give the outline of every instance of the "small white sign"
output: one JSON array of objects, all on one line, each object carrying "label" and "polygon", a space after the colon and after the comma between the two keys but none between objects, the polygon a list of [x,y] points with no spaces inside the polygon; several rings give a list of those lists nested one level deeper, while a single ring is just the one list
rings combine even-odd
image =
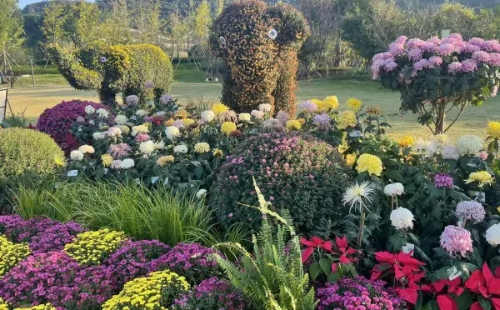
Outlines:
[{"label": "small white sign", "polygon": [[70,177],[76,177],[78,174],[78,170],[70,170],[69,172],[68,170],[67,176]]},{"label": "small white sign", "polygon": [[441,38],[444,39],[448,37],[449,35],[450,37],[451,31],[452,30],[447,29],[443,29],[441,34]]},{"label": "small white sign", "polygon": [[167,177],[166,179],[165,177],[164,184],[168,184],[169,182],[169,178]]},{"label": "small white sign", "polygon": [[137,178],[134,180],[139,186],[141,183],[141,182],[139,178]]},{"label": "small white sign", "polygon": [[109,169],[107,168],[103,168],[103,174],[106,175],[108,173]]},{"label": "small white sign", "polygon": [[462,274],[456,267],[455,265],[447,270],[448,277],[450,281],[452,281],[457,278],[461,276]]},{"label": "small white sign", "polygon": [[362,137],[362,135],[361,131],[358,130],[354,130],[349,132],[349,136],[353,138]]},{"label": "small white sign", "polygon": [[407,254],[411,253],[412,257],[413,256],[413,252],[415,247],[415,245],[411,243],[407,243],[406,245],[402,247],[402,249],[403,253]]},{"label": "small white sign", "polygon": [[154,184],[158,181],[159,177],[157,176],[153,176],[155,177],[151,177],[151,183]]}]

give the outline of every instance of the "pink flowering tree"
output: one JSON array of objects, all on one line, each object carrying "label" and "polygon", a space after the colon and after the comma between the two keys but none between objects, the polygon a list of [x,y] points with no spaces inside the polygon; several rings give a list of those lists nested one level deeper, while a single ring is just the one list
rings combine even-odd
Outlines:
[{"label": "pink flowering tree", "polygon": [[[434,37],[426,41],[416,38],[408,40],[405,36],[400,37],[388,47],[390,51],[374,55],[372,69],[374,79],[379,79],[383,86],[401,93],[401,105],[400,109],[402,113],[412,112],[418,114],[419,123],[428,126],[435,135],[444,133],[452,127],[462,114],[465,108],[469,105],[477,106],[482,104],[485,100],[496,95],[500,81],[500,43],[496,40],[486,41],[480,38],[473,38],[465,42],[459,34],[453,34],[443,40]],[[454,114],[455,118],[447,126],[445,123],[447,114],[454,109],[458,110]]]}]

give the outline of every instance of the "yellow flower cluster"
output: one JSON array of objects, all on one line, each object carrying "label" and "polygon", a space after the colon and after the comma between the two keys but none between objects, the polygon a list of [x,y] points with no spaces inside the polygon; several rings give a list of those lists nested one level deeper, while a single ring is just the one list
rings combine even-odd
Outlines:
[{"label": "yellow flower cluster", "polygon": [[188,126],[189,126],[195,123],[195,120],[190,118],[187,118],[182,120],[183,125]]},{"label": "yellow flower cluster", "polygon": [[345,158],[346,164],[349,166],[353,166],[356,161],[357,157],[356,154],[347,154]]},{"label": "yellow flower cluster", "polygon": [[488,136],[494,139],[500,139],[500,122],[489,122],[487,129],[487,132]]},{"label": "yellow flower cluster", "polygon": [[349,108],[354,112],[356,113],[361,109],[363,104],[362,101],[356,98],[349,98],[346,103]]},{"label": "yellow flower cluster", "polygon": [[66,164],[64,156],[58,155],[54,155],[54,163],[57,167],[58,166],[64,167]]},{"label": "yellow flower cluster", "polygon": [[204,142],[200,142],[195,144],[194,149],[196,153],[200,153],[200,154],[209,152],[210,150],[210,145],[208,143]]},{"label": "yellow flower cluster", "polygon": [[217,116],[226,112],[230,109],[225,105],[221,103],[216,103],[218,104],[214,104],[211,108],[211,111]]},{"label": "yellow flower cluster", "polygon": [[415,144],[415,139],[411,136],[404,136],[397,141],[399,146],[404,148],[409,147],[410,147]]},{"label": "yellow flower cluster", "polygon": [[90,231],[79,234],[72,243],[67,244],[63,250],[71,257],[77,260],[80,265],[97,265],[99,264],[119,247],[122,242],[126,240],[126,236],[123,232],[113,231],[106,229],[102,229],[97,231]]},{"label": "yellow flower cluster", "polygon": [[300,130],[301,128],[301,124],[299,120],[288,120],[286,124],[286,128],[289,130]]},{"label": "yellow flower cluster", "polygon": [[222,158],[223,154],[223,151],[218,148],[217,148],[213,150],[213,154],[214,156]]},{"label": "yellow flower cluster", "polygon": [[0,310],[9,310],[9,306],[0,296]]},{"label": "yellow flower cluster", "polygon": [[324,99],[318,107],[321,111],[327,111],[337,109],[339,105],[338,98],[335,96],[329,96]]},{"label": "yellow flower cluster", "polygon": [[113,161],[113,157],[109,154],[105,154],[101,156],[102,165],[105,167],[107,167],[111,166],[111,165]]},{"label": "yellow flower cluster", "polygon": [[491,184],[495,181],[494,180],[492,176],[489,172],[485,171],[477,171],[479,172],[474,172],[469,175],[469,179],[465,180],[467,184],[475,182],[478,182],[479,187],[483,188],[482,187],[487,184]]},{"label": "yellow flower cluster", "polygon": [[182,119],[186,119],[189,115],[189,113],[184,109],[177,111],[175,115],[175,117]]},{"label": "yellow flower cluster", "polygon": [[174,156],[170,155],[166,155],[168,156],[162,156],[157,159],[156,164],[159,166],[165,166],[169,163],[175,162],[173,161],[175,160]]},{"label": "yellow flower cluster", "polygon": [[11,242],[4,236],[0,235],[0,279],[12,268],[16,266],[20,261],[29,256],[31,252],[27,244],[16,244]]},{"label": "yellow flower cluster", "polygon": [[150,273],[147,277],[137,278],[125,284],[123,290],[117,295],[106,301],[102,307],[103,310],[128,310],[151,309],[158,310],[163,309],[173,303],[173,299],[181,292],[187,291],[190,287],[185,278],[168,270]]},{"label": "yellow flower cluster", "polygon": [[143,125],[133,126],[132,129],[132,135],[135,136],[140,133],[148,133],[149,131],[149,129],[146,124],[141,124]]},{"label": "yellow flower cluster", "polygon": [[382,163],[380,158],[374,155],[368,154],[363,154],[358,158],[357,162],[357,166],[356,168],[359,173],[366,172],[370,175],[373,175],[380,176],[382,172],[383,168]]},{"label": "yellow flower cluster", "polygon": [[347,110],[340,113],[340,122],[339,127],[343,129],[345,129],[349,127],[353,127],[356,126],[357,122],[356,114],[351,110]]},{"label": "yellow flower cluster", "polygon": [[[221,126],[221,130],[225,135],[229,136],[232,132],[236,130],[237,128],[236,124],[233,122],[224,122]],[[214,112],[215,114],[215,111]]]},{"label": "yellow flower cluster", "polygon": [[[13,310],[20,310],[24,309],[31,310],[55,310],[57,309],[50,304],[48,302],[47,304],[39,305],[27,308],[16,308]],[[2,310],[1,306],[0,305],[0,310]]]}]

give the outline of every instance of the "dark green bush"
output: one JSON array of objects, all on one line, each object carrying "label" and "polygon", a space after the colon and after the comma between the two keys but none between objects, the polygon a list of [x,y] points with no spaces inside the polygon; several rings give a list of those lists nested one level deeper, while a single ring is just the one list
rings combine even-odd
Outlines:
[{"label": "dark green bush", "polygon": [[209,204],[213,208],[221,223],[226,227],[239,222],[248,223],[254,230],[260,226],[261,214],[258,210],[241,205],[257,206],[257,197],[255,193],[252,178],[256,181],[267,201],[272,202],[272,210],[277,211],[288,210],[294,222],[295,227],[302,232],[312,231],[322,218],[335,220],[340,219],[346,214],[346,208],[342,205],[341,198],[344,191],[353,179],[351,170],[333,147],[310,136],[304,135],[293,135],[281,133],[271,133],[252,137],[243,142],[226,161],[221,167],[210,193]]}]

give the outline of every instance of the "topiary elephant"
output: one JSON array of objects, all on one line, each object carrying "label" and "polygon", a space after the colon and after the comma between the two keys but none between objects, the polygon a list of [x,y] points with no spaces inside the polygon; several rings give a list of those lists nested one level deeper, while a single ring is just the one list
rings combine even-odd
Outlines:
[{"label": "topiary elephant", "polygon": [[251,0],[234,2],[227,7],[213,24],[210,36],[210,45],[213,52],[216,56],[222,58],[226,67],[222,95],[222,102],[238,112],[249,112],[263,103],[271,103],[274,111],[283,110],[291,114],[295,113],[296,74],[298,66],[297,54],[304,42],[310,34],[310,30],[306,20],[300,12],[290,5],[279,4],[275,6],[268,6],[262,1]]},{"label": "topiary elephant", "polygon": [[101,43],[94,43],[85,48],[72,52],[58,45],[52,45],[51,51],[61,73],[68,81],[70,85],[77,89],[98,91],[102,103],[110,105],[115,104],[116,93],[122,93],[124,97],[131,95],[137,95],[142,102],[153,98],[157,103],[162,95],[168,92],[173,79],[173,71],[170,59],[161,49],[156,46],[148,44],[107,46]]}]

